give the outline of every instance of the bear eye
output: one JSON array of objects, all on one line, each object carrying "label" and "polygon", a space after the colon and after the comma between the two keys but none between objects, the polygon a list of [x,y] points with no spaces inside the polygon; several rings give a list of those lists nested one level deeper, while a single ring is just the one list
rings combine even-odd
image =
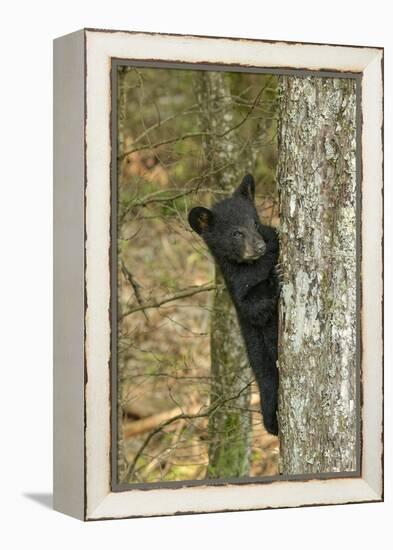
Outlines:
[{"label": "bear eye", "polygon": [[259,224],[257,220],[255,220],[254,222],[254,226],[257,230],[259,228]]},{"label": "bear eye", "polygon": [[235,238],[239,238],[243,235],[242,234],[240,231],[236,230],[234,232],[233,230],[233,235]]}]

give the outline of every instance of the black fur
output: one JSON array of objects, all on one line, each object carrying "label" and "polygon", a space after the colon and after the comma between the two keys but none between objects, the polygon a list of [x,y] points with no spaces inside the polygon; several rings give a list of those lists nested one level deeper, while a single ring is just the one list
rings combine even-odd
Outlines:
[{"label": "black fur", "polygon": [[254,204],[255,186],[252,175],[247,175],[232,196],[217,203],[210,210],[203,207],[193,208],[189,214],[189,224],[203,238],[221,270],[236,309],[250,364],[258,384],[261,400],[261,408],[265,426],[268,432],[278,435],[277,414],[278,371],[276,366],[277,356],[278,307],[279,281],[276,268],[279,248],[276,230],[261,224]]}]

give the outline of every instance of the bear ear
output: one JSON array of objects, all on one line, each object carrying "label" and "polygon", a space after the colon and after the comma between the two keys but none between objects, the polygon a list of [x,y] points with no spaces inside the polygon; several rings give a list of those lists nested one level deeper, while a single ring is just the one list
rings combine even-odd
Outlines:
[{"label": "bear ear", "polygon": [[212,211],[206,208],[202,207],[195,207],[189,212],[188,219],[189,223],[193,230],[199,234],[201,234],[206,231],[212,228],[213,222],[214,217]]},{"label": "bear ear", "polygon": [[247,174],[243,179],[239,187],[234,191],[234,196],[241,196],[254,203],[255,193],[255,182],[253,177],[251,174]]}]

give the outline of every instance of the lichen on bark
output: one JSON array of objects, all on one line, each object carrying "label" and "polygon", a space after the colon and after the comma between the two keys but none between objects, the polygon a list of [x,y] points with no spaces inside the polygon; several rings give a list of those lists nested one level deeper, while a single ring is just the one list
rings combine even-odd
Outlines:
[{"label": "lichen on bark", "polygon": [[279,80],[280,106],[278,136],[279,155],[277,176],[280,196],[280,220],[281,260],[283,275],[280,321],[279,373],[280,377],[279,413],[281,458],[280,469],[282,473],[291,474],[352,471],[356,469],[356,335],[357,331],[356,252],[356,80],[347,78],[328,78],[281,76]]}]

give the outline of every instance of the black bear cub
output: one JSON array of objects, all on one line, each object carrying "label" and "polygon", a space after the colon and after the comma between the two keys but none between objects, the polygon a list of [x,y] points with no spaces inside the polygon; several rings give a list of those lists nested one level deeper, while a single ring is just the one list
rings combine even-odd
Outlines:
[{"label": "black bear cub", "polygon": [[261,408],[266,430],[276,436],[278,432],[277,413],[278,370],[276,365],[277,355],[278,307],[279,281],[276,268],[278,260],[278,237],[275,229],[261,224],[255,205],[255,184],[252,175],[246,175],[232,196],[217,203],[210,210],[203,207],[194,207],[189,214],[189,224],[204,240],[221,270],[236,309],[250,364],[258,384],[261,400]]}]

